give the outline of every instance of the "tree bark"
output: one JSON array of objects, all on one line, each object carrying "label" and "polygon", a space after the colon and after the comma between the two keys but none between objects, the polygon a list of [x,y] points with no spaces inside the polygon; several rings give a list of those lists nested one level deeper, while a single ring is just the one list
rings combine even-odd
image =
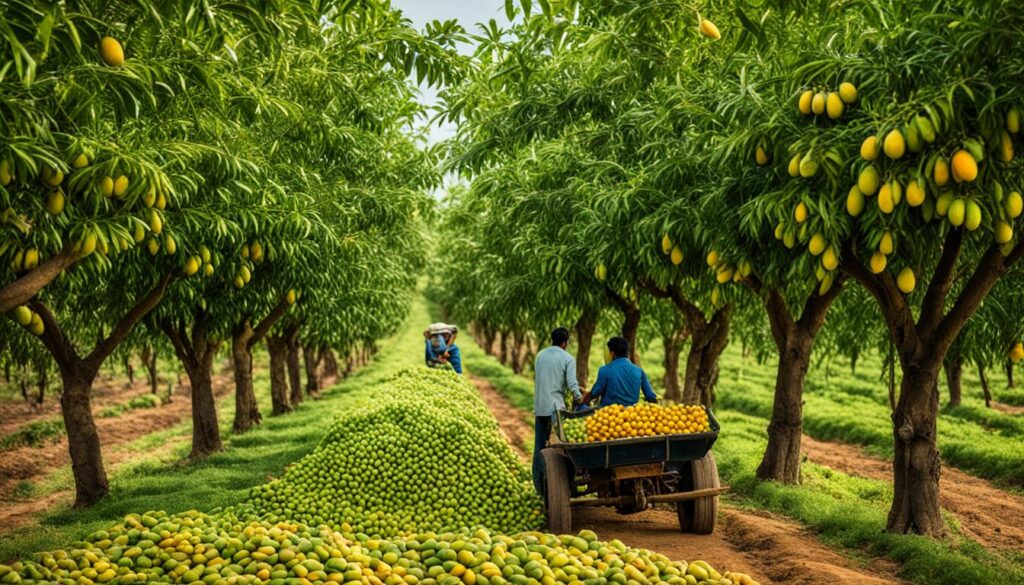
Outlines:
[{"label": "tree bark", "polygon": [[500,353],[498,358],[500,363],[507,366],[509,362],[510,350],[509,336],[506,332],[502,332],[501,334]]},{"label": "tree bark", "polygon": [[944,366],[949,397],[949,405],[953,407],[961,406],[962,396],[962,361],[958,359],[950,359],[945,361]]},{"label": "tree bark", "polygon": [[241,433],[262,422],[254,390],[252,374],[252,348],[266,336],[271,328],[286,312],[290,306],[283,298],[275,308],[253,328],[250,319],[244,319],[235,329],[232,336],[232,357],[236,390],[236,405],[233,432]]},{"label": "tree bark", "polygon": [[767,431],[768,442],[764,455],[756,473],[759,479],[776,481],[787,484],[798,484],[801,480],[800,470],[801,458],[803,387],[810,360],[814,337],[798,331],[794,327],[779,354],[772,414]]},{"label": "tree bark", "polygon": [[1009,358],[1006,362],[1005,370],[1007,379],[1007,388],[1015,388],[1014,377],[1014,364]]},{"label": "tree bark", "polygon": [[250,342],[253,335],[253,329],[247,320],[232,334],[232,357],[235,385],[235,415],[233,425],[233,432],[241,433],[262,422],[262,418],[255,395],[252,377],[252,358]]},{"label": "tree bark", "polygon": [[623,338],[625,338],[629,346],[629,359],[635,364],[640,365],[636,343],[639,326],[641,318],[641,313],[639,308],[635,303],[613,291],[613,290],[606,286],[605,291],[608,298],[623,315],[623,323],[620,333]]},{"label": "tree bark", "polygon": [[289,396],[287,366],[287,344],[284,336],[270,335],[267,339],[267,346],[270,360],[270,373],[272,408],[272,415],[281,415],[289,412],[293,409],[289,403]]},{"label": "tree bark", "polygon": [[319,394],[320,386],[317,368],[317,358],[316,351],[312,348],[307,346],[303,348],[304,365],[307,377],[307,385],[306,390],[308,396],[315,396]]},{"label": "tree bark", "polygon": [[97,502],[109,493],[109,484],[103,462],[100,440],[92,414],[91,403],[91,391],[98,369],[92,369],[73,362],[66,362],[60,365],[63,390],[61,397],[62,414],[68,439],[68,443],[76,489],[75,508],[87,507]]},{"label": "tree bark", "polygon": [[682,390],[679,372],[679,363],[683,342],[685,338],[685,331],[675,331],[662,337],[664,351],[663,362],[664,370],[663,385],[665,389],[664,400],[677,403],[682,399]]},{"label": "tree bark", "polygon": [[905,369],[897,408],[893,415],[894,427],[894,500],[888,518],[888,531],[893,532],[914,532],[927,535],[941,535],[946,531],[941,515],[939,501],[940,460],[936,441],[937,437],[938,393],[936,382],[939,366],[935,364],[914,364]]},{"label": "tree bark", "polygon": [[300,349],[298,338],[298,326],[293,326],[287,330],[285,337],[287,348],[287,355],[286,360],[290,390],[290,404],[294,407],[301,403],[303,399],[303,389],[301,380]]},{"label": "tree bark", "polygon": [[123,364],[128,381],[129,388],[134,385],[134,368],[131,361],[131,357],[129,354],[125,354],[123,358]]},{"label": "tree bark", "polygon": [[515,374],[521,374],[523,371],[524,345],[522,337],[519,333],[512,334],[511,362],[511,366]]},{"label": "tree bark", "polygon": [[988,382],[984,364],[978,360],[977,364],[980,382],[982,386],[985,403],[986,407],[991,408],[992,396],[991,397],[990,387]]},{"label": "tree bark", "polygon": [[169,320],[161,320],[160,327],[170,340],[177,356],[190,380],[191,407],[193,427],[190,460],[198,460],[223,449],[219,428],[215,399],[212,387],[213,364],[221,342],[217,339],[210,337],[206,328],[206,315],[204,311],[196,310],[190,337],[184,325],[175,325]]},{"label": "tree bark", "polygon": [[581,388],[587,387],[589,375],[589,364],[593,338],[595,334],[597,325],[597,317],[594,312],[584,311],[574,326],[577,346],[576,361],[576,370],[577,380]]},{"label": "tree bark", "polygon": [[687,319],[691,342],[687,357],[682,396],[683,404],[702,404],[710,408],[714,400],[714,388],[718,378],[718,361],[728,342],[728,334],[731,317],[731,306],[728,305],[717,310],[708,322],[700,311],[690,312]]},{"label": "tree bark", "polygon": [[79,256],[66,249],[42,262],[34,269],[12,282],[0,287],[0,313],[6,313],[29,302],[39,291],[55,279],[58,275],[77,261]]},{"label": "tree bark", "polygon": [[157,394],[159,390],[159,382],[157,358],[157,353],[152,347],[148,345],[144,347],[143,354],[144,363],[147,370],[147,379],[150,386],[150,390],[152,394]]},{"label": "tree bark", "polygon": [[488,355],[494,356],[494,346],[497,334],[493,327],[487,325],[483,326],[485,351]]},{"label": "tree bark", "polygon": [[110,492],[103,462],[99,436],[97,432],[91,409],[91,390],[97,375],[104,362],[130,333],[134,326],[158,304],[173,277],[169,273],[162,276],[153,288],[138,298],[130,310],[122,316],[107,336],[102,338],[88,354],[82,358],[48,307],[39,300],[34,300],[29,303],[45,324],[41,340],[58,365],[63,385],[61,403],[76,489],[75,509],[90,506]]}]

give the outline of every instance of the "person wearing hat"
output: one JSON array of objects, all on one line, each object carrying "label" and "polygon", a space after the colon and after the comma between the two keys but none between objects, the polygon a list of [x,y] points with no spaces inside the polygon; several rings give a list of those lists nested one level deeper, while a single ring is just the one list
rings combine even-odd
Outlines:
[{"label": "person wearing hat", "polygon": [[454,343],[458,330],[457,326],[439,322],[431,325],[424,331],[425,343],[425,358],[427,367],[439,367],[444,368],[449,367],[457,373],[462,374],[461,356],[458,346]]}]

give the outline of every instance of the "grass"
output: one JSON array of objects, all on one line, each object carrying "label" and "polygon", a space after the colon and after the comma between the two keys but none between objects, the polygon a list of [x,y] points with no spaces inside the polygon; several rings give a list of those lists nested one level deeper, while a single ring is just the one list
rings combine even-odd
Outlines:
[{"label": "grass", "polygon": [[132,410],[154,408],[162,405],[164,402],[160,397],[154,394],[145,394],[130,398],[132,399],[108,407],[100,411],[99,416],[103,418],[110,418],[119,416]]},{"label": "grass", "polygon": [[[415,326],[409,326],[395,337],[380,344],[382,350],[371,364],[325,392],[320,400],[304,402],[293,412],[281,417],[266,417],[262,425],[242,435],[234,436],[229,433],[234,401],[229,398],[218,405],[225,450],[197,463],[180,463],[190,450],[187,439],[172,447],[170,453],[150,455],[120,466],[111,476],[111,495],[87,510],[71,510],[65,505],[44,513],[36,523],[4,534],[0,542],[0,561],[26,555],[30,552],[66,547],[89,533],[115,523],[128,513],[159,509],[174,513],[196,508],[207,511],[235,503],[245,498],[250,488],[282,473],[284,467],[312,451],[333,420],[331,413],[344,411],[351,394],[371,391],[372,387],[403,368],[418,364],[422,357],[421,338]],[[190,434],[190,422],[142,437],[126,448],[136,451],[157,449],[172,440]],[[70,471],[65,469],[52,475],[36,490],[34,495],[72,487]],[[257,371],[256,385],[261,411],[270,414],[269,382],[265,371]],[[418,324],[427,320],[425,304],[415,304],[410,319]]]},{"label": "grass", "polygon": [[[810,370],[805,388],[804,431],[813,437],[823,440],[839,440],[864,446],[874,454],[889,458],[892,451],[892,433],[886,384],[877,375],[883,369],[880,359],[865,359],[859,365],[856,374],[846,368],[830,373],[821,367]],[[1011,486],[1024,486],[1024,450],[1020,447],[1024,434],[1024,419],[984,407],[980,392],[973,392],[972,379],[966,379],[963,406],[942,408],[938,422],[940,451],[944,461],[978,476]],[[761,364],[742,357],[739,348],[730,345],[721,359],[717,406],[764,418],[770,417],[774,389],[774,360]]]},{"label": "grass", "polygon": [[0,453],[23,446],[40,446],[56,440],[65,435],[65,427],[61,417],[51,417],[32,422],[0,437]]},{"label": "grass", "polygon": [[[724,429],[714,450],[723,480],[734,488],[729,500],[735,505],[772,511],[792,518],[814,530],[822,541],[860,557],[864,552],[899,562],[901,576],[919,584],[952,584],[983,582],[1024,582],[1024,559],[1017,556],[1001,556],[960,535],[951,543],[915,536],[883,533],[893,488],[888,482],[853,477],[806,461],[803,466],[804,482],[798,487],[758,481],[754,475],[767,442],[765,434],[774,384],[774,365],[742,357],[741,350],[733,345],[723,356],[716,413]],[[805,429],[814,436],[860,443],[879,455],[887,456],[892,452],[885,385],[869,372],[880,372],[880,363],[868,359],[860,365],[860,373],[830,371],[820,367],[812,371],[808,380]],[[965,406],[943,410],[940,431],[948,436],[941,442],[944,456],[960,461],[979,454],[968,450],[972,442],[1000,446],[981,461],[964,467],[985,470],[997,477],[1013,477],[1016,471],[1010,467],[1018,454],[1012,451],[1012,438],[1023,439],[1018,420],[980,406],[980,399],[965,396]],[[473,374],[486,378],[515,405],[532,405],[532,385],[526,377],[518,376],[474,346],[461,348],[471,361]],[[641,360],[655,386],[659,386],[663,372],[657,345],[644,351]],[[591,383],[601,362],[599,351],[591,363]],[[951,530],[957,534],[955,522],[950,523]]]}]

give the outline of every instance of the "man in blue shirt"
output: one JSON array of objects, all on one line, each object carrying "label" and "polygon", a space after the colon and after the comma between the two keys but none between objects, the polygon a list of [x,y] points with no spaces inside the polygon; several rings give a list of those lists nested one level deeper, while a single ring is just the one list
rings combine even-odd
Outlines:
[{"label": "man in blue shirt", "polygon": [[535,437],[532,472],[535,488],[539,494],[544,495],[544,466],[541,452],[547,445],[556,411],[565,409],[565,391],[571,392],[575,400],[580,400],[581,394],[576,375],[576,366],[574,357],[566,351],[570,335],[568,329],[561,327],[551,332],[552,345],[539,352],[535,360],[535,393],[534,397]]},{"label": "man in blue shirt", "polygon": [[647,402],[657,402],[657,397],[652,388],[646,373],[638,366],[628,360],[629,344],[624,337],[613,337],[608,341],[607,346],[611,353],[613,358],[609,363],[599,369],[596,382],[590,392],[583,397],[583,402],[589,402],[595,398],[600,398],[600,406],[615,404],[630,406],[636,404],[639,400],[641,391]]},{"label": "man in blue shirt", "polygon": [[459,348],[455,344],[455,339],[458,330],[457,326],[440,323],[435,323],[424,332],[425,342],[425,358],[427,367],[451,367],[457,374],[462,374],[461,359]]}]

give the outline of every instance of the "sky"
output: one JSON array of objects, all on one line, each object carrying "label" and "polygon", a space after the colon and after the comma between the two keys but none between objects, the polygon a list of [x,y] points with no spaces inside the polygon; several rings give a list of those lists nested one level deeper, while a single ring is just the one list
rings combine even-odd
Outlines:
[{"label": "sky", "polygon": [[[504,0],[392,0],[392,6],[401,10],[406,17],[411,20],[417,29],[422,30],[427,23],[436,20],[445,20],[456,19],[470,34],[478,31],[477,23],[485,23],[494,18],[500,26],[505,27],[509,24],[504,12]],[[454,127],[447,124],[440,127],[435,125],[429,129],[428,138],[432,144],[454,135]],[[436,102],[436,90],[424,86],[420,88],[423,103],[432,104]],[[467,54],[472,51],[472,46],[466,45],[460,49]]]}]

